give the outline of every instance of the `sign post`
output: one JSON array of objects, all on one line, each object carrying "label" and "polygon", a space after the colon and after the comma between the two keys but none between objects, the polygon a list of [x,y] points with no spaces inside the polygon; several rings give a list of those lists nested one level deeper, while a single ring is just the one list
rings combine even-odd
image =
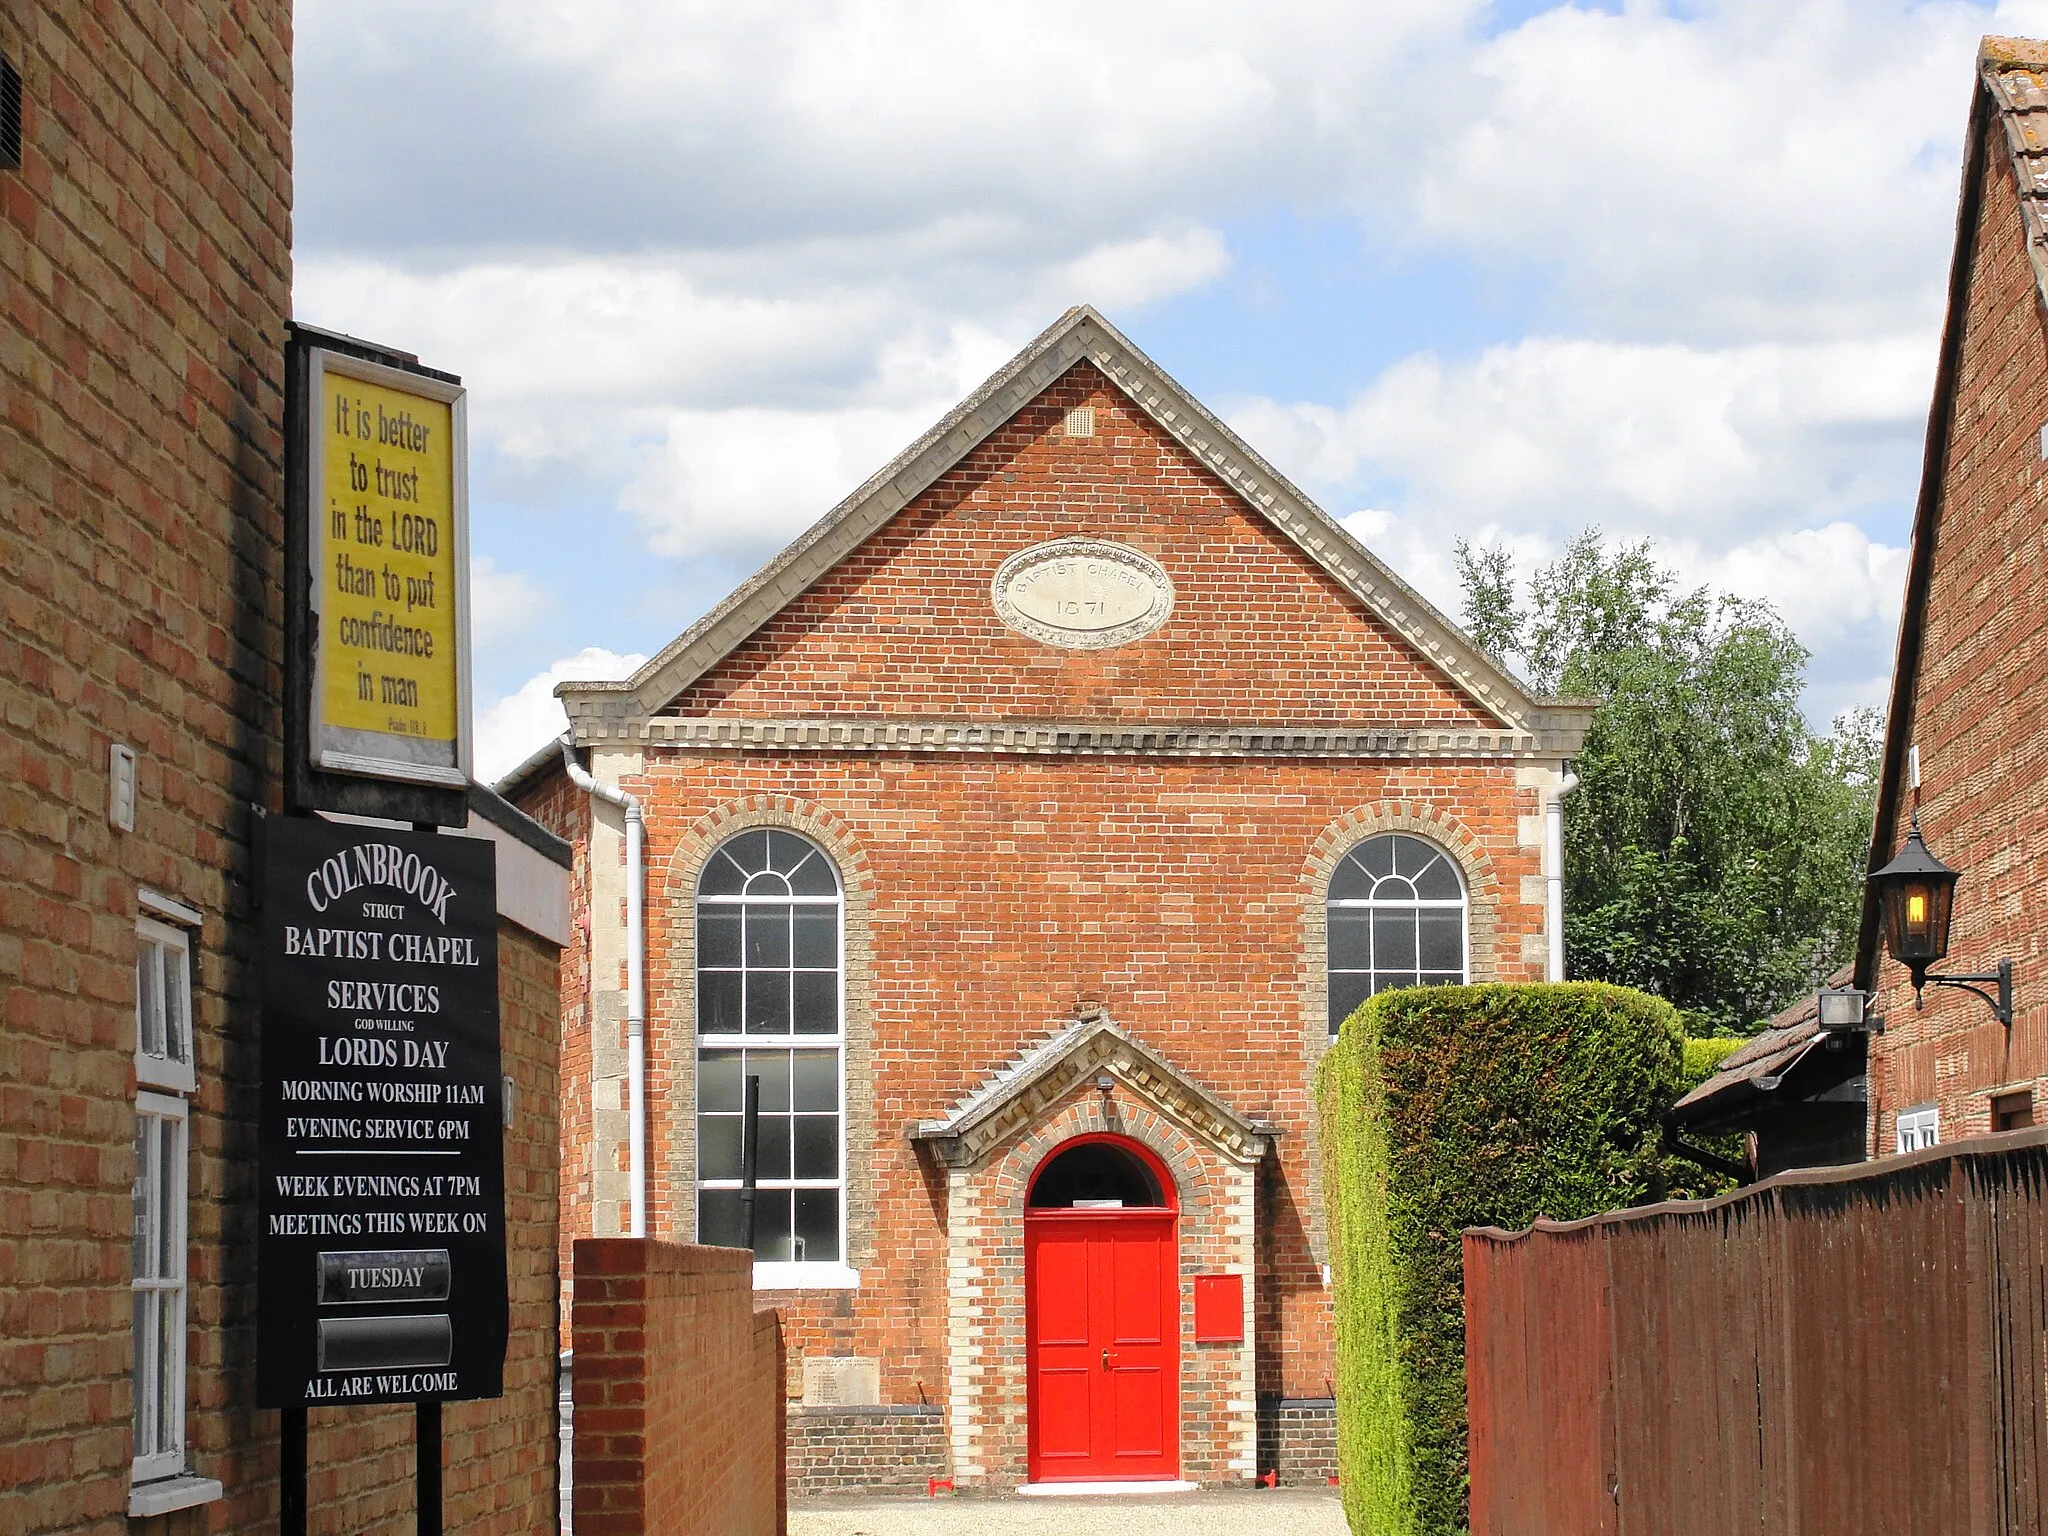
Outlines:
[{"label": "sign post", "polygon": [[508,1329],[494,845],[487,841],[304,818],[270,821],[263,856],[262,1086],[259,1153],[259,1404],[303,1412],[307,1407],[399,1402],[419,1403],[421,1468],[422,1530],[439,1530],[439,1403],[500,1396]]}]

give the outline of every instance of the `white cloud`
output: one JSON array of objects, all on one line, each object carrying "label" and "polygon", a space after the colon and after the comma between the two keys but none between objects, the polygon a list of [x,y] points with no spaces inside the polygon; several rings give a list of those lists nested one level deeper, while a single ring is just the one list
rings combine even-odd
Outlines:
[{"label": "white cloud", "polygon": [[524,573],[502,570],[488,556],[473,557],[470,572],[471,627],[472,643],[481,650],[514,635],[555,607],[555,595]]},{"label": "white cloud", "polygon": [[1846,522],[1760,538],[1714,555],[1694,547],[1672,546],[1664,555],[1719,589],[1769,602],[1815,650],[1831,649],[1844,641],[1890,640],[1904,592],[1908,550],[1872,540],[1864,531]]},{"label": "white cloud", "polygon": [[1933,359],[1910,338],[1716,349],[1535,337],[1453,364],[1426,354],[1405,359],[1343,406],[1244,399],[1226,412],[1232,423],[1287,472],[1330,495],[1358,481],[1396,480],[1406,487],[1403,516],[1427,515],[1443,541],[1493,526],[1562,539],[1588,524],[1723,550],[1761,530],[1812,526],[1817,515],[1837,516],[1897,491],[1901,453],[1925,410]]},{"label": "white cloud", "polygon": [[[325,207],[309,211],[313,241],[360,247],[403,240],[488,246],[550,209],[592,247],[745,246],[791,233],[906,231],[966,213],[986,215],[1020,251],[1048,233],[1070,248],[1133,236],[1194,204],[1242,206],[1355,181],[1354,163],[1450,107],[1444,83],[1483,0],[1299,0],[1274,8],[1229,0],[1102,0],[1086,6],[1004,7],[931,0],[821,0],[767,7],[545,0],[433,6],[410,0],[308,0],[297,11],[300,171],[383,216],[350,230]],[[400,135],[436,146],[392,177],[379,148]]]},{"label": "white cloud", "polygon": [[[519,469],[533,473],[564,465],[618,489],[618,505],[641,520],[657,555],[765,551],[807,525],[946,412],[1064,305],[1083,299],[1122,310],[1205,283],[1228,264],[1217,232],[1196,226],[1093,247],[1033,278],[1039,299],[1007,292],[989,305],[991,321],[948,316],[932,297],[887,285],[761,293],[716,288],[683,257],[579,258],[557,262],[490,262],[439,273],[414,273],[354,257],[302,262],[294,285],[296,307],[309,321],[363,334],[402,336],[425,357],[464,376],[472,388],[471,432]],[[747,273],[718,271],[717,281],[743,281]]]},{"label": "white cloud", "polygon": [[659,442],[621,496],[621,504],[641,519],[655,553],[670,556],[712,551],[772,549],[789,541],[930,425],[951,404],[950,400],[907,411],[798,412],[759,410],[669,413]]},{"label": "white cloud", "polygon": [[1836,0],[1723,0],[1696,8],[1632,2],[1617,14],[1565,5],[1535,17],[1476,51],[1466,85],[1467,118],[1425,158],[1418,197],[1422,234],[1451,238],[1491,263],[1550,264],[1578,306],[1633,333],[1706,339],[1839,333],[1845,326],[1930,327],[1939,315],[1943,257],[1952,234],[1972,62],[1980,32],[2048,24],[2048,5],[2007,5],[1996,18],[1976,6]]},{"label": "white cloud", "polygon": [[611,680],[629,676],[648,659],[644,655],[622,654],[590,646],[540,672],[510,694],[493,701],[476,713],[475,775],[483,783],[494,783],[567,729],[567,716],[553,690],[558,683],[571,680]]}]

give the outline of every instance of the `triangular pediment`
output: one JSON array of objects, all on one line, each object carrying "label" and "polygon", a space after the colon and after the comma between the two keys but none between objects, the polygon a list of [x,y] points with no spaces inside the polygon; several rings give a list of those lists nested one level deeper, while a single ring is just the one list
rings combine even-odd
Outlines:
[{"label": "triangular pediment", "polygon": [[[650,739],[649,723],[821,580],[1077,365],[1092,365],[1133,407],[1328,577],[1333,585],[1397,636],[1483,720],[1534,745],[1574,747],[1590,710],[1579,703],[1538,698],[1289,482],[1090,307],[1072,309],[966,400],[631,677],[622,681],[564,683],[559,689],[579,743]],[[674,739],[672,724],[662,723],[659,739]]]},{"label": "triangular pediment", "polygon": [[1275,1129],[1240,1115],[1213,1093],[1116,1025],[1105,1012],[1090,1011],[992,1074],[943,1119],[921,1123],[911,1134],[948,1166],[972,1166],[1055,1111],[1070,1094],[1104,1075],[1228,1159],[1249,1166],[1264,1156]]}]

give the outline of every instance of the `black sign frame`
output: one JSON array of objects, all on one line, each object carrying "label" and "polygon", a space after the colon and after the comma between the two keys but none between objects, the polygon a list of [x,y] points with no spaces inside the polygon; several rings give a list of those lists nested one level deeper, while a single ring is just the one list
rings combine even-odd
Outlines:
[{"label": "black sign frame", "polygon": [[267,818],[262,853],[262,1082],[259,1120],[258,1405],[285,1408],[500,1397],[509,1319],[494,842],[303,818]]},{"label": "black sign frame", "polygon": [[288,813],[337,812],[426,825],[460,827],[467,824],[467,790],[322,770],[314,761],[311,747],[317,623],[309,558],[315,497],[308,444],[312,385],[312,353],[324,351],[446,385],[460,386],[460,376],[423,366],[414,355],[290,321],[285,350],[285,488],[284,547],[285,594],[284,803]]}]

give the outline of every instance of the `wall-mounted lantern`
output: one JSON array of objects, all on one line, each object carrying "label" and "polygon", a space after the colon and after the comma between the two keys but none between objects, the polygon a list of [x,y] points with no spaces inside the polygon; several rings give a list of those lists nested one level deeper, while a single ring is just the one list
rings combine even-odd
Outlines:
[{"label": "wall-mounted lantern", "polygon": [[1878,900],[1884,938],[1893,958],[1909,968],[1918,1006],[1924,1005],[1923,990],[1928,984],[1965,990],[1987,1001],[2002,1024],[2009,1028],[2013,1022],[2012,961],[2002,959],[1994,972],[1935,974],[1928,968],[1942,960],[1948,952],[1954,890],[1961,875],[1935,856],[1922,839],[1915,811],[1906,843],[1896,858],[1867,878]]}]

